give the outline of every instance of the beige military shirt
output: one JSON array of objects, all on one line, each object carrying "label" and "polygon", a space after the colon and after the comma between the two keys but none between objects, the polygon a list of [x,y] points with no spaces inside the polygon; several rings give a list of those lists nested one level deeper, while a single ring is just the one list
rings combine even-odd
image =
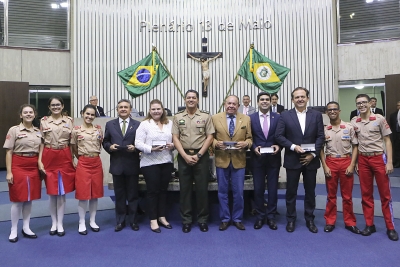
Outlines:
[{"label": "beige military shirt", "polygon": [[325,154],[334,156],[339,155],[352,154],[352,145],[358,145],[358,140],[353,127],[350,123],[348,123],[341,121],[340,126],[335,130],[331,124],[326,125],[324,130],[325,132],[325,141],[326,147]]},{"label": "beige military shirt", "polygon": [[94,127],[90,129],[86,129],[81,126],[75,126],[72,131],[71,138],[71,144],[76,144],[78,151],[78,155],[86,155],[94,153],[100,153],[101,149],[101,146],[103,138],[103,133],[100,125],[94,125]]},{"label": "beige military shirt", "polygon": [[55,120],[50,116],[48,117],[43,117],[41,120],[41,129],[45,145],[51,145],[52,147],[56,147],[64,145],[67,146],[69,145],[70,137],[72,130],[73,126],[73,122],[72,118],[67,116],[63,116],[57,120]]},{"label": "beige military shirt", "polygon": [[173,121],[172,134],[179,135],[179,139],[184,149],[201,149],[207,137],[207,135],[211,135],[215,132],[211,117],[208,112],[197,109],[194,115],[189,115],[186,110],[184,110],[175,115]]},{"label": "beige military shirt", "polygon": [[383,137],[391,134],[391,130],[384,117],[378,114],[372,114],[367,121],[362,120],[360,116],[354,117],[351,121],[352,126],[353,126],[357,136],[359,144],[358,148],[360,152],[364,153],[371,152],[384,152],[384,146]]},{"label": "beige military shirt", "polygon": [[38,128],[34,127],[30,129],[25,128],[25,127],[21,122],[19,125],[11,127],[8,132],[6,138],[3,148],[13,150],[14,153],[39,153],[39,147],[41,143],[42,134]]}]

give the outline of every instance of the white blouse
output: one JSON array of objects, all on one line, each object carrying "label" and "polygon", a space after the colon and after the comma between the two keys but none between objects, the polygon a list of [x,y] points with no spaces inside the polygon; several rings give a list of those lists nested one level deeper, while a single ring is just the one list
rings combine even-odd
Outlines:
[{"label": "white blouse", "polygon": [[167,124],[163,124],[163,129],[161,130],[155,122],[151,118],[150,120],[145,120],[141,122],[136,132],[135,147],[141,151],[142,151],[142,156],[140,162],[140,167],[142,167],[166,163],[172,163],[173,161],[172,151],[167,149],[162,151],[151,151],[153,141],[166,141],[166,143],[172,143],[172,127],[173,123],[170,119]]}]

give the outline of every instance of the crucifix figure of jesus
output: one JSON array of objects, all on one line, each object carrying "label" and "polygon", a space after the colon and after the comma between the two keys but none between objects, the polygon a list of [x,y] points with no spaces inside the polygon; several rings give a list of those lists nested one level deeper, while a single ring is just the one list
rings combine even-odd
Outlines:
[{"label": "crucifix figure of jesus", "polygon": [[201,63],[202,68],[203,86],[203,93],[207,94],[207,89],[209,82],[210,75],[209,68],[209,62],[210,62],[218,58],[221,54],[221,53],[214,57],[209,59],[205,58],[197,58],[188,53],[189,56],[193,59]]},{"label": "crucifix figure of jesus", "polygon": [[220,52],[207,52],[207,38],[203,38],[202,48],[203,52],[198,53],[198,52],[193,53],[191,52],[187,53],[187,57],[189,57],[201,63],[202,71],[202,79],[203,83],[202,90],[202,95],[203,97],[207,97],[208,93],[208,88],[210,76],[209,65],[210,62],[218,58],[222,58],[222,53]]}]

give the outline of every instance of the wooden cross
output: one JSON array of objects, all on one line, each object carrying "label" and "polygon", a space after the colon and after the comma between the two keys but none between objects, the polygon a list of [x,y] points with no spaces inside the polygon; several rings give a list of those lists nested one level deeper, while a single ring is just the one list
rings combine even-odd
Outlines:
[{"label": "wooden cross", "polygon": [[222,52],[207,52],[208,48],[207,43],[207,38],[203,37],[205,38],[202,38],[202,52],[188,52],[187,54],[187,58],[191,58],[201,63],[202,69],[202,95],[203,97],[207,97],[208,93],[208,88],[210,76],[209,66],[209,62],[214,60],[218,58],[222,58]]}]

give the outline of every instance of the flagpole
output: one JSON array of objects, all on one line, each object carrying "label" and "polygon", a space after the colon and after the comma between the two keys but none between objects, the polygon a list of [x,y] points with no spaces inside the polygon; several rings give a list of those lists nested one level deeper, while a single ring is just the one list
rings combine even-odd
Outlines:
[{"label": "flagpole", "polygon": [[153,51],[155,51],[159,57],[161,62],[166,70],[169,76],[177,88],[179,92],[180,93],[182,98],[184,99],[184,96],[181,90],[172,76],[166,65],[158,52],[156,47],[153,44]]},{"label": "flagpole", "polygon": [[[226,99],[229,95],[235,82],[238,78],[239,74],[238,73],[240,71],[238,71],[232,83],[224,98],[224,100],[222,104],[221,104],[219,108],[218,113],[221,112],[222,108],[224,105],[224,103]],[[243,61],[240,65],[241,66],[246,59],[248,54],[249,54],[250,50],[254,48],[254,44],[252,43],[248,52]]]}]

